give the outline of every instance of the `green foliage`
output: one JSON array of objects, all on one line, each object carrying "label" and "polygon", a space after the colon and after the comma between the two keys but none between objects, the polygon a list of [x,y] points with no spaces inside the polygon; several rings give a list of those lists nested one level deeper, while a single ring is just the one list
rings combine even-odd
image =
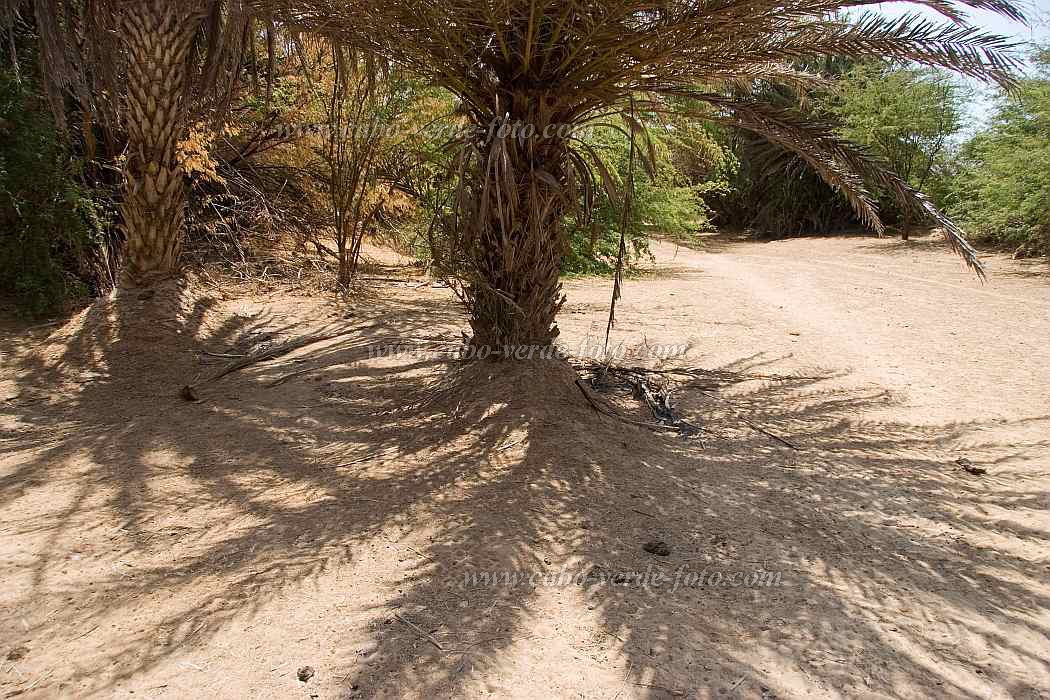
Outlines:
[{"label": "green foliage", "polygon": [[1050,50],[1044,48],[1037,56],[1038,74],[1023,81],[1019,90],[1003,97],[994,121],[988,129],[976,135],[962,147],[960,156],[961,165],[951,188],[951,210],[975,240],[998,246],[1014,248],[1019,256],[1041,254],[1050,256]]},{"label": "green foliage", "polygon": [[105,226],[102,210],[92,198],[92,194],[79,184],[76,161],[72,159],[45,106],[40,103],[28,84],[0,74],[0,289],[12,296],[22,312],[32,317],[57,312],[68,302],[87,293],[90,274],[84,263],[87,253]]},{"label": "green foliage", "polygon": [[[749,231],[758,236],[772,238],[830,233],[857,225],[855,213],[846,198],[829,184],[799,155],[759,135],[743,131],[723,131],[719,138],[733,157],[733,166],[729,171],[729,188],[711,201],[719,227]],[[774,83],[759,81],[750,88],[749,97],[779,109],[799,114],[815,122],[826,123],[833,119],[826,108],[828,99],[825,88],[813,87],[800,92]],[[794,68],[833,82],[842,78],[856,62],[850,59],[829,57],[823,60],[801,60],[795,62]]]},{"label": "green foliage", "polygon": [[727,137],[727,147],[734,156],[736,166],[730,173],[729,185],[723,194],[712,200],[712,207],[717,213],[717,222],[721,227],[751,231],[758,236],[774,238],[830,233],[858,225],[855,216],[847,200],[810,169],[802,159],[761,139]]},{"label": "green foliage", "polygon": [[[863,63],[854,67],[839,81],[827,101],[829,113],[835,116],[841,124],[839,134],[845,138],[865,146],[888,163],[889,167],[916,189],[925,190],[943,170],[943,164],[953,138],[961,128],[962,103],[959,89],[946,72],[930,68],[898,67],[884,63]],[[882,212],[892,219],[897,216],[892,199],[878,192]]]},{"label": "green foliage", "polygon": [[421,263],[432,264],[434,250],[448,249],[448,242],[444,240],[446,229],[438,223],[446,215],[448,203],[458,184],[453,158],[445,147],[451,135],[464,128],[461,118],[456,112],[456,99],[444,89],[431,87],[412,81],[408,101],[397,120],[395,134],[385,148],[382,174],[389,186],[388,203],[380,212],[374,238]]},{"label": "green foliage", "polygon": [[[961,125],[962,94],[945,72],[926,68],[901,67],[882,62],[837,62],[797,67],[819,73],[832,83],[831,88],[811,89],[802,97],[787,89],[761,85],[754,90],[755,98],[805,115],[808,119],[835,124],[838,136],[863,146],[916,189],[935,192],[934,201],[940,203],[950,146]],[[728,193],[714,202],[720,224],[752,230],[759,234],[773,237],[827,233],[850,228],[860,224],[845,197],[828,185],[801,158],[762,139],[734,137],[726,138],[739,162]],[[873,187],[883,219],[897,221],[901,215],[891,195]]]},{"label": "green foliage", "polygon": [[[712,212],[704,198],[723,192],[728,186],[725,177],[728,160],[727,153],[700,123],[680,116],[670,117],[649,115],[642,120],[648,133],[644,138],[640,135],[635,139],[636,159],[633,171],[635,186],[631,217],[625,232],[632,260],[647,255],[649,237],[666,238],[682,242],[696,241],[698,234],[712,229]],[[591,223],[584,225],[569,221],[569,250],[563,262],[563,271],[576,274],[606,274],[615,269],[622,226],[621,201],[613,202],[604,191],[596,199]],[[600,153],[618,190],[622,192],[632,173],[630,161],[631,145],[623,130],[609,126],[600,126],[585,134],[585,140]],[[649,169],[639,164],[642,159],[651,161]]]}]

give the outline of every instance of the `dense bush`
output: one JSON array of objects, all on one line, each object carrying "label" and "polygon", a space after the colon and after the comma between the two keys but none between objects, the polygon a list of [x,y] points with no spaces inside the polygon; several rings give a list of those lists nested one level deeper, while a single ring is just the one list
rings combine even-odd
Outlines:
[{"label": "dense bush", "polygon": [[1012,248],[1019,257],[1038,254],[1050,255],[1050,49],[1044,49],[1037,57],[1038,74],[1023,81],[1019,91],[1004,96],[991,126],[963,145],[960,154],[960,167],[950,190],[950,208],[975,240],[993,245]]},{"label": "dense bush", "polygon": [[[623,130],[610,127],[598,127],[584,136],[590,145],[603,155],[617,190],[622,193],[629,179],[634,178],[634,190],[630,217],[623,231],[631,258],[636,259],[647,254],[650,236],[685,242],[695,242],[699,233],[713,229],[712,212],[705,200],[727,189],[726,176],[730,160],[727,152],[700,123],[681,117],[670,118],[653,115],[639,115],[646,133],[635,138],[635,163],[631,165],[631,142]],[[621,231],[624,227],[620,200],[614,201],[603,191],[594,202],[592,220],[583,226],[570,221],[570,248],[562,268],[568,273],[608,273],[616,267]]]},{"label": "dense bush", "polygon": [[[719,138],[731,155],[736,166],[731,169],[728,187],[709,202],[717,215],[716,222],[719,227],[750,232],[756,236],[773,238],[830,233],[857,225],[855,214],[845,197],[827,184],[800,157],[762,138],[736,131],[726,131]],[[829,97],[825,89],[812,89],[803,94],[784,88],[759,83],[752,87],[752,96],[782,109],[794,111],[816,121],[829,121],[832,117],[828,108]],[[835,60],[819,65],[801,65],[797,68],[818,74],[830,82],[840,78],[848,68],[847,64]]]},{"label": "dense bush", "polygon": [[763,140],[739,135],[726,135],[726,143],[737,164],[723,193],[711,199],[711,205],[717,214],[716,223],[723,228],[746,231],[760,237],[776,238],[831,233],[857,226],[856,217],[847,200],[827,184],[799,158]]},{"label": "dense bush", "polygon": [[36,316],[54,313],[70,302],[89,293],[97,280],[91,261],[107,222],[94,193],[80,183],[78,161],[71,156],[45,105],[41,105],[26,81],[0,74],[0,290],[11,296],[24,315]]},{"label": "dense bush", "polygon": [[[957,86],[942,72],[883,63],[848,64],[840,62],[817,66],[799,66],[819,73],[832,84],[800,95],[782,88],[756,87],[756,95],[782,108],[799,112],[811,118],[836,124],[837,135],[864,146],[917,189],[942,193],[951,142],[959,130],[962,100]],[[759,235],[773,237],[829,233],[860,226],[846,199],[820,179],[801,159],[766,141],[727,133],[726,141],[739,162],[726,195],[713,201],[719,225],[750,230]],[[884,221],[907,227],[893,201],[873,187]]]}]

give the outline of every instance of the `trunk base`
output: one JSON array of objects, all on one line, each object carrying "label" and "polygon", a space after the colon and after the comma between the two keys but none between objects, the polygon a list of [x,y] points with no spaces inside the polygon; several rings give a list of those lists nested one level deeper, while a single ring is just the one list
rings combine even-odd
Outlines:
[{"label": "trunk base", "polygon": [[474,289],[473,294],[473,305],[470,323],[475,334],[470,344],[478,352],[507,359],[524,359],[549,355],[560,332],[554,320],[565,302],[560,285],[556,280],[553,286],[547,286],[547,292],[540,294],[522,294],[516,299],[487,290]]}]

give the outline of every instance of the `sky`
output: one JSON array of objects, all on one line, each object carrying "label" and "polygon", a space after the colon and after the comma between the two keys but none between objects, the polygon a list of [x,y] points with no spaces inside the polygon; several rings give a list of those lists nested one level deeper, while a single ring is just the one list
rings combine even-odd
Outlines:
[{"label": "sky", "polygon": [[[973,10],[969,12],[970,23],[986,31],[1005,36],[1025,44],[1050,43],[1050,0],[1018,0],[1020,5],[1031,23],[1029,27],[1002,16],[985,10]],[[995,110],[994,90],[988,88],[978,81],[963,79],[974,91],[974,97],[968,109],[968,123],[964,125],[964,133],[975,133],[991,116]],[[904,2],[885,2],[877,6],[879,13],[896,16],[917,12],[935,19],[945,19],[934,11]]]}]

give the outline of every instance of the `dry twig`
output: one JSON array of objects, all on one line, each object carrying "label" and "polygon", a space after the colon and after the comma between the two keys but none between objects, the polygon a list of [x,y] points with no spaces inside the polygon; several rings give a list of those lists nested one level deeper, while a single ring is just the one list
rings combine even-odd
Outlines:
[{"label": "dry twig", "polygon": [[445,651],[444,647],[431,635],[398,614],[393,615],[397,620],[411,629],[421,637],[435,646],[439,651]]}]

